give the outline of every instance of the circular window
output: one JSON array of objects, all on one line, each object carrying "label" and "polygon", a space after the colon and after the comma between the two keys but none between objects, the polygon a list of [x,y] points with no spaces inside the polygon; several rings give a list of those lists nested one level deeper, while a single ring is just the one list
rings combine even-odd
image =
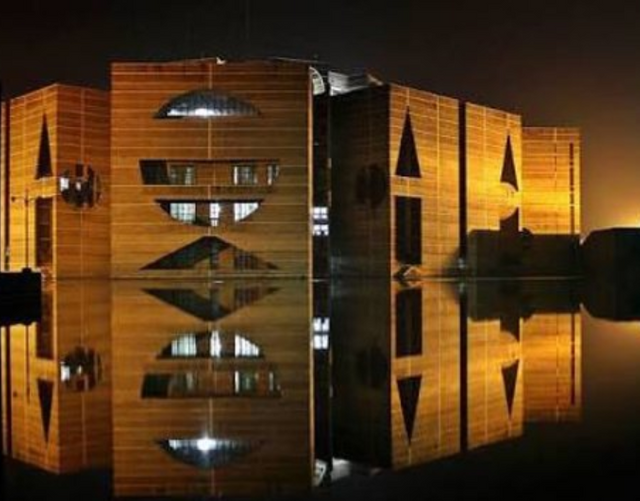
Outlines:
[{"label": "circular window", "polygon": [[78,209],[94,207],[99,201],[101,197],[102,188],[100,176],[96,173],[92,167],[78,164],[74,172],[67,170],[59,177],[59,191],[64,201],[68,204]]}]

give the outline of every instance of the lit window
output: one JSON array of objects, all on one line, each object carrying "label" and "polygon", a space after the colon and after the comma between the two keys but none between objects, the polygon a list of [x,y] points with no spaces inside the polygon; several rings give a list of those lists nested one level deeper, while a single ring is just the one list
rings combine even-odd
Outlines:
[{"label": "lit window", "polygon": [[320,351],[323,350],[328,350],[329,346],[329,338],[328,334],[314,334],[313,343],[313,348]]},{"label": "lit window", "polygon": [[279,175],[279,166],[276,164],[271,164],[267,166],[267,184],[269,185],[273,185],[277,179]]},{"label": "lit window", "polygon": [[63,363],[61,363],[61,371],[60,376],[61,382],[65,382],[70,381],[71,377],[71,368],[67,365]]},{"label": "lit window", "polygon": [[218,227],[227,224],[231,224],[240,222],[246,219],[260,208],[262,200],[249,200],[241,202],[227,201],[203,201],[185,202],[177,200],[155,200],[160,206],[171,218],[183,223],[203,226]]},{"label": "lit window", "polygon": [[242,165],[233,165],[233,181],[234,185],[258,185],[258,175],[257,170],[255,165],[249,164]]},{"label": "lit window", "polygon": [[221,212],[221,203],[211,203],[209,207],[210,224],[212,227],[216,227],[219,225]]},{"label": "lit window", "polygon": [[258,111],[253,105],[234,97],[225,94],[218,91],[208,90],[198,90],[183,94],[171,100],[159,109],[154,118],[167,119],[193,118],[204,119],[231,117],[254,116],[258,116]]},{"label": "lit window", "polygon": [[246,202],[244,203],[234,203],[234,221],[237,222],[241,221],[245,219],[259,208],[259,203],[255,202]]},{"label": "lit window", "polygon": [[313,322],[313,326],[314,332],[319,333],[328,333],[330,330],[330,321],[328,317],[314,317]]},{"label": "lit window", "polygon": [[194,165],[170,165],[169,168],[169,178],[170,184],[175,185],[196,185],[196,173]]},{"label": "lit window", "polygon": [[191,223],[195,222],[196,216],[196,203],[170,203],[170,213],[171,217],[179,221],[184,222]]},{"label": "lit window", "polygon": [[257,389],[258,377],[258,373],[253,371],[234,371],[234,392],[237,394],[254,393]]},{"label": "lit window", "polygon": [[330,321],[328,317],[313,317],[313,346],[315,350],[328,350],[329,344]]},{"label": "lit window", "polygon": [[329,235],[329,216],[328,207],[324,206],[318,206],[313,208],[312,212],[313,222],[313,236],[321,236],[325,237]]},{"label": "lit window", "polygon": [[185,335],[171,342],[171,356],[178,357],[195,357],[197,353],[196,335]]},{"label": "lit window", "polygon": [[[212,358],[216,359],[225,358],[262,358],[262,351],[260,347],[242,335],[234,333],[232,336],[218,330],[213,330],[209,332],[191,333],[182,335],[172,340],[161,352],[158,358]],[[73,373],[68,371],[62,373],[63,378],[68,373],[70,378]],[[62,365],[63,372],[66,367]]]},{"label": "lit window", "polygon": [[313,235],[316,236],[321,236],[325,237],[329,235],[329,225],[327,224],[314,224],[313,227]]},{"label": "lit window", "polygon": [[216,358],[220,358],[222,353],[222,345],[220,337],[220,333],[217,331],[212,331],[210,339],[210,356]]},{"label": "lit window", "polygon": [[234,355],[236,358],[241,357],[251,358],[252,357],[260,357],[260,351],[259,347],[245,338],[241,336],[236,335],[234,345]]},{"label": "lit window", "polygon": [[315,222],[327,221],[329,216],[328,211],[328,207],[323,206],[313,207],[313,218]]}]

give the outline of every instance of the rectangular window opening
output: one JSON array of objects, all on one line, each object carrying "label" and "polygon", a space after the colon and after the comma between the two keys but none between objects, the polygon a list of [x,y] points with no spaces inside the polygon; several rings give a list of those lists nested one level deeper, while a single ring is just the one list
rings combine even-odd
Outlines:
[{"label": "rectangular window opening", "polygon": [[267,184],[270,186],[274,184],[277,179],[279,175],[279,166],[276,164],[269,164],[267,167]]},{"label": "rectangular window opening", "polygon": [[396,259],[399,263],[409,265],[418,265],[422,264],[422,233],[421,229],[422,223],[422,202],[420,198],[408,197],[395,197],[395,237]]},{"label": "rectangular window opening", "polygon": [[422,354],[422,290],[417,288],[400,291],[396,294],[396,357],[400,357],[418,355]]},{"label": "rectangular window opening", "polygon": [[191,223],[195,222],[196,218],[196,203],[170,203],[170,215],[175,219],[182,222]]},{"label": "rectangular window opening", "polygon": [[233,165],[233,185],[258,185],[258,174],[256,166],[253,164],[243,164],[239,165]]},{"label": "rectangular window opening", "polygon": [[195,165],[191,164],[174,164],[169,166],[169,183],[173,185],[196,185],[196,170]]}]

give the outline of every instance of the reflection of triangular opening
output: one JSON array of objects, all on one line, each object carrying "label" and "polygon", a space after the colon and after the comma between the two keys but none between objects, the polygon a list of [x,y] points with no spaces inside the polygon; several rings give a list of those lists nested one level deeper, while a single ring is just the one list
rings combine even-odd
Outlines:
[{"label": "reflection of triangular opening", "polygon": [[411,121],[409,110],[407,109],[402,135],[398,159],[396,171],[396,175],[407,177],[421,177],[420,172],[420,168]]},{"label": "reflection of triangular opening", "polygon": [[255,285],[249,285],[233,289],[233,298],[223,297],[222,290],[217,288],[208,289],[204,295],[193,289],[143,289],[149,294],[187,313],[206,321],[216,321],[240,309],[245,307],[278,290],[278,288]]},{"label": "reflection of triangular opening", "polygon": [[411,443],[420,391],[422,376],[416,376],[402,379],[397,381],[402,411],[408,439]]},{"label": "reflection of triangular opening", "polygon": [[516,170],[512,148],[510,137],[507,137],[507,140],[505,153],[501,175],[500,179],[501,183],[505,183],[510,185],[517,191],[519,190],[517,178]]},{"label": "reflection of triangular opening", "polygon": [[47,124],[46,116],[43,116],[43,120],[42,124],[38,157],[36,171],[36,179],[52,176],[52,168],[51,159],[50,142]]},{"label": "reflection of triangular opening", "polygon": [[[241,249],[217,237],[203,237],[145,266],[142,270],[176,270],[200,268],[225,271],[232,270],[236,271],[251,270],[269,270],[278,269],[275,265],[259,258],[252,253]],[[226,253],[227,249],[231,252]]]},{"label": "reflection of triangular opening", "polygon": [[515,394],[516,386],[519,364],[519,360],[516,360],[510,364],[506,366],[502,367],[502,374],[505,391],[509,413],[511,416]]},{"label": "reflection of triangular opening", "polygon": [[54,382],[48,381],[42,379],[38,379],[37,382],[38,393],[40,404],[42,422],[45,439],[48,443],[52,408],[53,390]]}]

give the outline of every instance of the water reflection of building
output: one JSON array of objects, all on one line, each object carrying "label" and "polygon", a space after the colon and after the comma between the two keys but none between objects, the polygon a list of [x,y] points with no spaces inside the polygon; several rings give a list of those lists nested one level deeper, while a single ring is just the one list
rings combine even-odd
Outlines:
[{"label": "water reflection of building", "polygon": [[14,326],[7,328],[3,340],[2,360],[3,374],[3,411],[4,453],[10,457],[51,472],[66,473],[95,468],[109,468],[111,463],[110,309],[109,283],[71,281],[58,283],[47,288],[43,294],[42,321],[32,326]]},{"label": "water reflection of building", "polygon": [[[523,420],[523,367],[526,363],[522,356],[520,320],[519,315],[503,314],[493,318],[474,318],[473,313],[476,303],[483,300],[484,294],[482,285],[475,283],[460,295],[465,315],[469,317],[466,322],[468,331],[466,356],[467,366],[466,381],[462,378],[462,387],[468,386],[468,422],[467,441],[469,448],[485,445],[521,435]],[[465,358],[465,350],[461,350],[461,357]],[[461,374],[465,373],[462,367]]]},{"label": "water reflection of building", "polygon": [[401,467],[424,462],[523,435],[525,421],[578,419],[580,415],[580,319],[575,292],[566,288],[554,292],[552,286],[533,284],[484,283],[460,284],[437,282],[408,285],[381,281],[376,283],[339,283],[334,286],[331,307],[331,358],[333,366],[332,458],[373,466]]},{"label": "water reflection of building", "polygon": [[[312,314],[309,282],[247,280],[226,283],[116,282],[110,298],[108,284],[61,282],[46,292],[40,325],[10,327],[11,346],[3,346],[3,366],[10,364],[9,389],[3,388],[6,454],[51,472],[68,472],[97,467],[113,468],[116,495],[259,495],[307,490],[316,481],[334,479],[363,466],[403,468],[521,436],[532,423],[580,420],[581,414],[581,327],[578,289],[572,282],[446,282],[406,283],[386,281],[315,283]],[[111,356],[110,300],[115,351]]]},{"label": "water reflection of building", "polygon": [[524,389],[525,411],[526,422],[566,421],[579,420],[581,416],[581,390],[582,386],[581,355],[581,317],[579,312],[565,314],[547,313],[536,315],[524,322],[523,329],[523,351],[526,362],[524,375],[525,383]]},{"label": "water reflection of building", "polygon": [[565,421],[579,419],[581,415],[581,329],[580,294],[577,282],[568,281],[558,282],[542,281],[525,282],[493,282],[474,285],[476,304],[471,314],[479,319],[498,319],[503,328],[512,332],[521,342],[524,413],[525,422]]},{"label": "water reflection of building", "polygon": [[310,295],[308,282],[271,282],[259,281],[227,282],[223,284],[160,282],[147,283],[119,283],[114,286],[113,305],[114,342],[119,348],[114,354],[114,491],[116,495],[240,495],[277,493],[308,489],[312,485],[313,465],[313,440],[310,365]]},{"label": "water reflection of building", "polygon": [[476,300],[470,316],[483,321],[499,320],[503,329],[511,332],[520,340],[522,356],[522,373],[524,397],[524,418],[526,422],[569,420],[579,419],[581,412],[581,320],[579,283],[571,281],[499,281],[475,284],[471,291]]}]

